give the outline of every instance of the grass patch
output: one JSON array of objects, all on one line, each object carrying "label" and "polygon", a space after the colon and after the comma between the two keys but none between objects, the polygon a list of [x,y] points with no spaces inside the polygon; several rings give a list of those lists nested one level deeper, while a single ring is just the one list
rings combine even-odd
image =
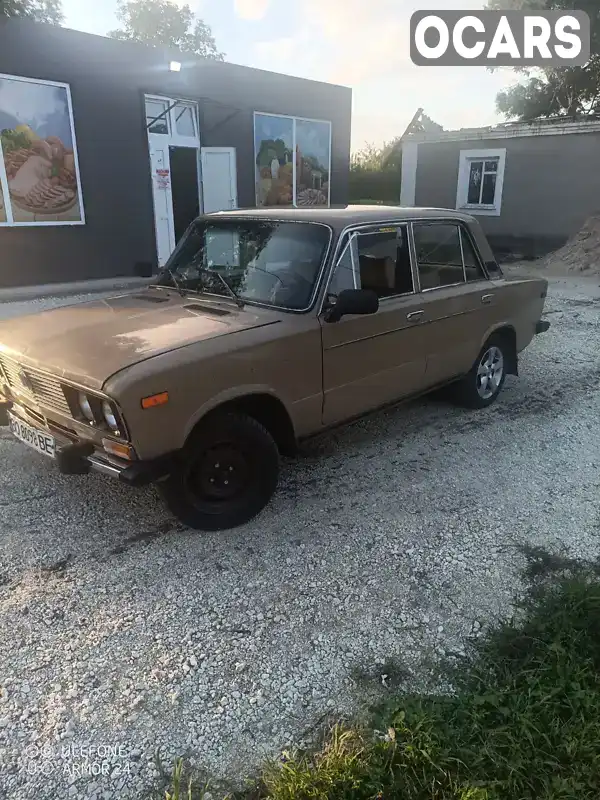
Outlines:
[{"label": "grass patch", "polygon": [[166,773],[158,754],[155,759],[155,766],[163,778],[161,782],[162,788],[157,789],[152,796],[152,800],[211,800],[213,796],[210,783],[205,776],[192,769],[187,759],[183,758],[178,759],[170,775]]},{"label": "grass patch", "polygon": [[[598,565],[550,557],[539,551],[528,554],[528,573],[532,588],[518,604],[514,620],[471,642],[466,656],[446,667],[445,679],[454,688],[445,695],[403,696],[391,692],[389,701],[374,711],[373,723],[365,727],[338,725],[329,731],[317,753],[285,753],[278,761],[267,764],[259,780],[245,790],[229,796],[234,800],[449,800],[598,800],[600,796],[600,586]],[[168,800],[184,800],[188,796],[172,794]]]}]

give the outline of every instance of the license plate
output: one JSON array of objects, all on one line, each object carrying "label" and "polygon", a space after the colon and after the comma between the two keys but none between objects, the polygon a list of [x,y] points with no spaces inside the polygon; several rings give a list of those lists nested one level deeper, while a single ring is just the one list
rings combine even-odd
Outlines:
[{"label": "license plate", "polygon": [[9,426],[12,433],[16,438],[37,451],[52,458],[55,458],[55,442],[54,437],[42,431],[36,429],[19,419],[9,414]]}]

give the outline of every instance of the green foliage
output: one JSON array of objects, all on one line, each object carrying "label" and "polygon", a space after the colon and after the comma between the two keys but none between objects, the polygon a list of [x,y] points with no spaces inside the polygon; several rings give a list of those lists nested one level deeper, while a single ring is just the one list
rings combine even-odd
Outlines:
[{"label": "green foliage", "polygon": [[7,153],[22,148],[28,149],[31,145],[31,141],[25,133],[10,129],[3,129],[0,133],[0,140],[2,144],[3,153]]},{"label": "green foliage", "polygon": [[218,50],[210,28],[205,22],[195,16],[189,5],[180,6],[171,0],[118,0],[116,16],[122,27],[108,33],[109,37],[126,41],[133,41],[148,45],[168,48],[193,53],[207,59],[223,61],[225,56]]},{"label": "green foliage", "polygon": [[349,177],[349,203],[354,204],[399,204],[400,200],[401,179],[399,171],[393,170],[364,170],[359,172],[351,171]]},{"label": "green foliage", "polygon": [[352,155],[349,182],[349,203],[399,203],[401,177],[400,173],[401,153],[398,140],[393,140],[380,147],[372,144],[366,144],[363,148]]},{"label": "green foliage", "polygon": [[183,759],[179,759],[174,768],[170,787],[165,791],[164,800],[203,800],[208,790],[208,786],[203,782],[195,779],[193,775],[189,774]]},{"label": "green foliage", "polygon": [[596,0],[488,0],[488,8],[496,10],[522,9],[527,10],[580,10],[588,13],[591,23],[591,58],[584,67],[566,67],[540,70],[541,78],[529,70],[518,70],[527,74],[526,80],[497,95],[497,109],[507,117],[516,117],[526,120],[557,115],[577,116],[600,113],[600,3]]},{"label": "green foliage", "polygon": [[16,17],[29,19],[33,21],[51,24],[60,25],[64,19],[61,2],[60,0],[0,0],[0,20],[3,18],[12,18]]},{"label": "green foliage", "polygon": [[165,770],[159,754],[155,755],[155,766],[162,778],[161,787],[157,786],[151,794],[151,800],[204,800],[213,796],[209,790],[212,789],[212,785],[204,776],[191,768],[187,759],[179,758],[175,764],[171,772],[167,773]]},{"label": "green foliage", "polygon": [[401,160],[400,142],[397,138],[389,142],[385,142],[382,146],[378,146],[371,143],[366,143],[362,149],[352,154],[351,159],[351,170],[356,171],[375,171],[382,170],[386,168],[399,168]]},{"label": "green foliage", "polygon": [[256,163],[259,168],[270,167],[272,160],[275,159],[282,161],[287,156],[290,162],[292,159],[292,151],[286,147],[285,142],[281,139],[271,140],[261,140],[261,145],[257,156]]},{"label": "green foliage", "polygon": [[598,800],[600,791],[600,564],[584,566],[568,559],[531,550],[526,553],[532,589],[516,609],[515,619],[473,642],[467,656],[446,669],[454,690],[450,694],[397,697],[375,712],[374,728],[335,726],[317,753],[284,753],[279,761],[268,764],[258,783],[248,790],[232,796],[244,800],[514,800]]}]

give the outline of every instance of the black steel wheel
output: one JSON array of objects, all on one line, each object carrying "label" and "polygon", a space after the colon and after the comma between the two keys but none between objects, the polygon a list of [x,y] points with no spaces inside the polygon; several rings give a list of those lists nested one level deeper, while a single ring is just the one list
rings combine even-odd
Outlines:
[{"label": "black steel wheel", "polygon": [[244,524],[261,512],[268,503],[276,489],[279,473],[279,455],[276,443],[270,433],[255,418],[236,412],[213,414],[199,425],[189,439],[175,468],[167,480],[158,484],[158,488],[171,512],[183,523],[195,529],[209,531],[229,529]]}]

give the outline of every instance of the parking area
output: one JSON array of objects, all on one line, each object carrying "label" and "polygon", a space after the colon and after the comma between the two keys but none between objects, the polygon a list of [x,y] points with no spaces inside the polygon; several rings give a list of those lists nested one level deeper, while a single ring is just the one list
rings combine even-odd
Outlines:
[{"label": "parking area", "polygon": [[[538,337],[521,359],[520,378],[509,378],[497,404],[482,412],[463,411],[431,398],[377,414],[309,443],[297,460],[286,462],[281,487],[265,512],[245,527],[223,533],[201,534],[184,529],[168,516],[152,489],[128,490],[102,476],[63,478],[49,461],[0,432],[0,794],[10,800],[63,798],[137,798],[155,780],[154,754],[160,746],[165,764],[184,753],[219,779],[246,775],[266,756],[305,738],[325,714],[355,711],[367,676],[393,684],[401,671],[414,686],[423,681],[432,658],[460,650],[465,637],[508,613],[525,562],[524,545],[590,558],[600,555],[600,455],[597,444],[600,413],[600,288],[597,280],[553,280],[547,305],[550,332]],[[0,317],[44,306],[41,302],[0,307]],[[81,747],[97,749],[85,763]],[[103,766],[86,775],[88,762]]]}]

